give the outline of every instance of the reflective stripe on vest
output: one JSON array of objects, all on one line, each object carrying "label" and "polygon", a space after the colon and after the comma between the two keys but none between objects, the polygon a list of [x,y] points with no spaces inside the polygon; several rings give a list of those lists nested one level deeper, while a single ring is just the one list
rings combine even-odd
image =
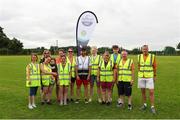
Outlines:
[{"label": "reflective stripe on vest", "polygon": [[144,78],[142,77],[147,78],[152,78],[154,76],[153,67],[153,63],[155,56],[152,54],[148,54],[147,59],[146,57],[146,61],[144,61],[144,59],[143,54],[139,55],[138,56],[138,62],[140,66],[138,73],[138,77],[140,78]]},{"label": "reflective stripe on vest", "polygon": [[100,55],[97,55],[95,59],[94,60],[92,55],[91,58],[91,75],[97,76],[98,67],[100,62],[100,58],[101,60]]},{"label": "reflective stripe on vest", "polygon": [[128,58],[124,64],[123,66],[123,61],[122,58],[118,64],[118,81],[130,82],[132,79],[132,73],[131,68],[133,61],[133,60],[129,59]]},{"label": "reflective stripe on vest", "polygon": [[29,81],[26,81],[26,86],[29,87],[33,87],[40,86],[40,68],[39,64],[35,64],[31,63],[29,64],[30,74],[30,79],[31,83],[29,86]]},{"label": "reflective stripe on vest", "polygon": [[63,81],[69,83],[70,81],[70,73],[71,69],[70,71],[71,67],[70,69],[70,64],[68,61],[64,67],[63,69],[62,63],[58,64],[58,73],[60,82]]},{"label": "reflective stripe on vest", "polygon": [[108,61],[108,63],[105,68],[105,65],[104,60],[103,60],[100,65],[100,81],[103,82],[112,82],[113,80],[113,76],[114,78],[113,73],[113,62],[111,61],[112,60]]},{"label": "reflective stripe on vest", "polygon": [[[51,81],[51,75],[46,75],[42,74],[42,84],[45,86],[49,86],[49,85]],[[47,65],[43,64],[44,70],[49,73],[52,72],[51,68],[49,64]]]}]

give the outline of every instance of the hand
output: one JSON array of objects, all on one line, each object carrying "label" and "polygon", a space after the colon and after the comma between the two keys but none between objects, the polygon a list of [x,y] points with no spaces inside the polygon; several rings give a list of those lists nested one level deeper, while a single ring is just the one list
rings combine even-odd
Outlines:
[{"label": "hand", "polygon": [[97,82],[100,82],[100,80],[98,76],[97,78]]},{"label": "hand", "polygon": [[90,80],[90,75],[88,75],[87,78],[87,80]]},{"label": "hand", "polygon": [[156,80],[156,76],[155,75],[153,79],[155,83]]},{"label": "hand", "polygon": [[57,76],[57,73],[53,72],[52,73],[53,76]]},{"label": "hand", "polygon": [[131,80],[130,83],[132,86],[134,84],[134,80]]},{"label": "hand", "polygon": [[77,75],[76,79],[79,80],[80,80],[80,77]]},{"label": "hand", "polygon": [[31,81],[28,81],[28,85],[31,85]]}]

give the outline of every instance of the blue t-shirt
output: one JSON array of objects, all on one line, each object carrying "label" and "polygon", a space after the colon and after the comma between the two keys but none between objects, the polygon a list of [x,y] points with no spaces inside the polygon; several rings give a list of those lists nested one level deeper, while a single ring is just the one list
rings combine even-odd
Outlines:
[{"label": "blue t-shirt", "polygon": [[113,52],[114,62],[116,62],[116,61],[118,54],[114,54]]}]

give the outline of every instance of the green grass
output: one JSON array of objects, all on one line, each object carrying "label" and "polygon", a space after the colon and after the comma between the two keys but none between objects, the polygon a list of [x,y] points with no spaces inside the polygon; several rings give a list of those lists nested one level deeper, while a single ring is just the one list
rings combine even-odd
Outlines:
[{"label": "green grass", "polygon": [[[137,87],[137,70],[136,73],[136,79],[135,83],[133,87],[133,104],[134,108],[132,111],[128,111],[127,108],[121,109],[117,108],[116,105],[117,95],[117,91],[116,87],[114,88],[113,99],[113,103],[111,106],[107,106],[101,105],[96,102],[96,95],[94,95],[94,101],[89,104],[85,104],[82,100],[80,104],[71,103],[67,106],[59,106],[55,101],[55,94],[53,93],[52,99],[54,104],[50,106],[46,105],[42,106],[40,104],[40,97],[38,89],[37,101],[37,105],[38,105],[37,109],[31,110],[27,109],[27,104],[28,90],[25,86],[25,67],[30,60],[30,56],[0,56],[0,118],[60,118],[89,118],[100,119],[104,118],[108,119],[112,118],[116,119],[117,118],[180,118],[180,56],[173,57],[169,57],[163,56],[161,57],[157,57],[158,67],[157,80],[155,84],[155,103],[157,111],[157,115],[153,115],[149,112],[149,108],[143,112],[138,109],[141,105],[141,96],[140,91]],[[135,61],[137,64],[137,60],[135,56],[131,56]]]}]

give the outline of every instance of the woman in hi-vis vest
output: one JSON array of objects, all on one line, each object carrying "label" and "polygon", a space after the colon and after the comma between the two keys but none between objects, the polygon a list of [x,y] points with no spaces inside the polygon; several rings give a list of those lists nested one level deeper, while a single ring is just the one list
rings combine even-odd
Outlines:
[{"label": "woman in hi-vis vest", "polygon": [[37,90],[40,85],[40,67],[38,63],[37,62],[38,58],[37,54],[33,53],[31,55],[31,63],[28,64],[26,68],[26,86],[29,87],[30,92],[29,95],[29,101],[28,108],[31,109],[36,108],[35,99],[35,95],[36,97]]},{"label": "woman in hi-vis vest", "polygon": [[52,72],[50,65],[51,57],[49,57],[45,58],[45,61],[40,65],[42,78],[43,92],[43,93],[41,97],[42,97],[41,103],[42,105],[46,103],[45,102],[50,105],[51,104],[50,97],[51,97],[50,95],[49,88],[52,80],[56,81],[55,80],[54,76],[57,76],[57,73],[56,72]]},{"label": "woman in hi-vis vest", "polygon": [[113,84],[115,81],[115,69],[113,69],[114,67],[113,61],[110,59],[110,55],[108,51],[105,51],[103,58],[103,59],[99,65],[97,77],[98,82],[100,81],[101,88],[102,92],[101,91],[102,97],[102,104],[105,104],[110,105],[111,103],[112,88]]}]

